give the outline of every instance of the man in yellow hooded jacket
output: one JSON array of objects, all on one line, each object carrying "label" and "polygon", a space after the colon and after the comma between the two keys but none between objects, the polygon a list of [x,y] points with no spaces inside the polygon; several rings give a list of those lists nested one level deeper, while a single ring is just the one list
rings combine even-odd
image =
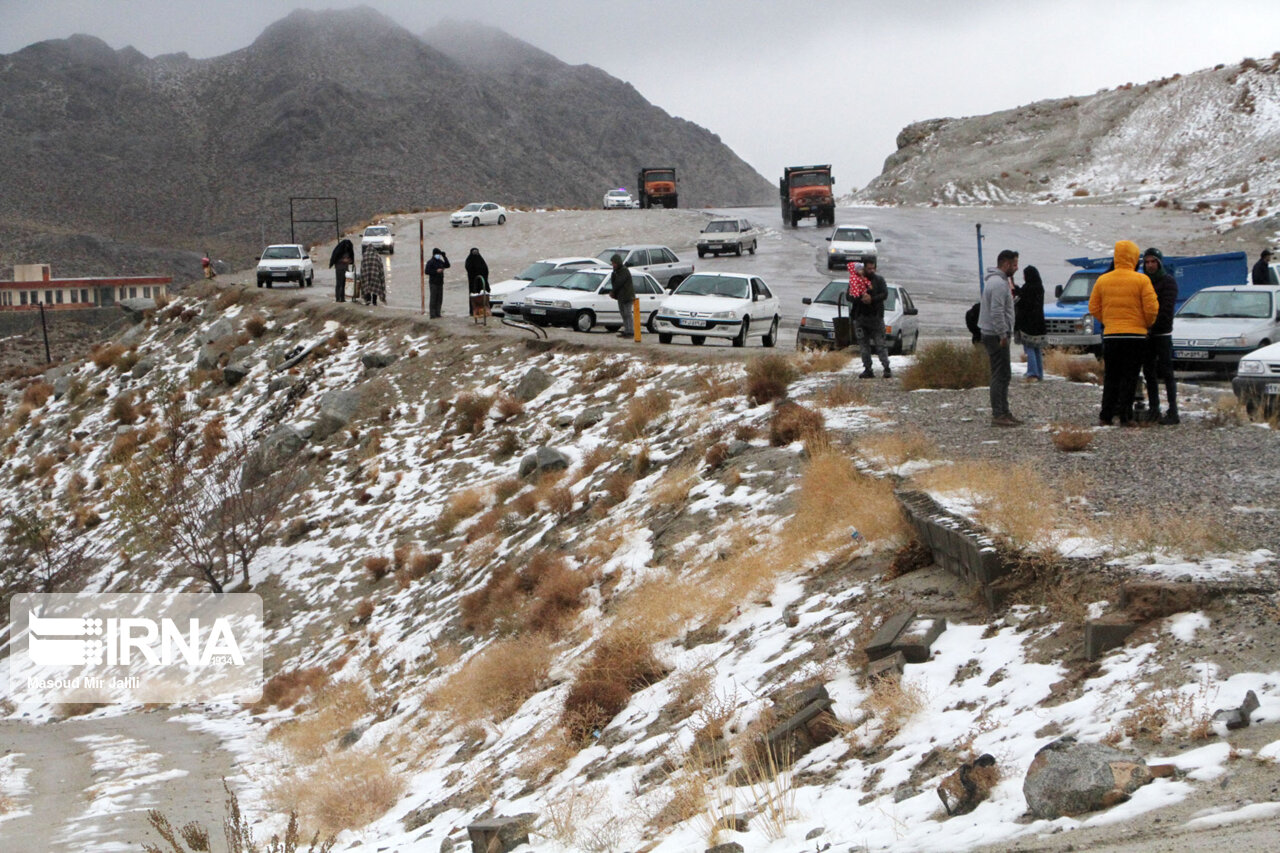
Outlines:
[{"label": "man in yellow hooded jacket", "polygon": [[1145,352],[1145,344],[1148,330],[1158,316],[1158,300],[1150,279],[1138,270],[1139,248],[1133,241],[1123,240],[1115,244],[1113,269],[1097,278],[1089,299],[1089,313],[1103,324],[1103,349],[1105,373],[1099,425],[1110,426],[1118,414],[1121,426],[1134,426],[1133,407],[1135,391]]}]

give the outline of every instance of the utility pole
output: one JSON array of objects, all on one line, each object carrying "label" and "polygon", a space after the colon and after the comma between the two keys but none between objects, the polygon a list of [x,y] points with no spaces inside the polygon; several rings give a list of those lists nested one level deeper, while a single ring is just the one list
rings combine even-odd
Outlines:
[{"label": "utility pole", "polygon": [[43,301],[37,301],[40,313],[41,322],[46,359],[47,364],[52,364],[45,314],[44,305]]},{"label": "utility pole", "polygon": [[984,238],[982,230],[981,224],[976,224],[977,251],[978,259],[979,285],[979,293],[982,294],[984,287],[984,275],[985,269],[983,261],[983,257],[982,242]]}]

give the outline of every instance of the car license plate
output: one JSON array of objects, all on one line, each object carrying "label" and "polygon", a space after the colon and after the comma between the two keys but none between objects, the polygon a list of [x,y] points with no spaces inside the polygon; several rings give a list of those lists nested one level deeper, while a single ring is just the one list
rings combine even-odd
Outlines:
[{"label": "car license plate", "polygon": [[546,309],[540,308],[528,308],[528,312],[535,315],[546,315]]},{"label": "car license plate", "polygon": [[1209,359],[1209,352],[1204,350],[1177,350],[1174,357],[1186,359]]},{"label": "car license plate", "polygon": [[1269,383],[1264,385],[1264,394],[1271,396],[1280,396],[1280,383]]},{"label": "car license plate", "polygon": [[713,243],[708,246],[709,250],[713,251],[717,251],[723,249],[723,244],[717,243]]},{"label": "car license plate", "polygon": [[690,328],[707,328],[707,321],[703,320],[689,319],[683,322],[683,326]]},{"label": "car license plate", "polygon": [[1051,346],[1059,346],[1066,345],[1066,340],[1064,336],[1047,335],[1045,338],[1046,345]]}]

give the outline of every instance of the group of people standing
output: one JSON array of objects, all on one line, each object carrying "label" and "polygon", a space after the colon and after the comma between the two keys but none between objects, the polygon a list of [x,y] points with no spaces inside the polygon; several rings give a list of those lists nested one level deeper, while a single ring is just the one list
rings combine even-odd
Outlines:
[{"label": "group of people standing", "polygon": [[[351,300],[361,299],[366,305],[386,304],[387,265],[379,248],[373,245],[362,245],[359,268],[355,275],[355,289]],[[445,251],[434,247],[424,269],[429,289],[429,318],[442,317],[444,286],[444,271],[450,268],[451,264]],[[354,267],[354,247],[351,240],[344,238],[338,242],[331,254],[329,267],[335,271],[335,301],[347,302],[347,275]],[[489,268],[478,248],[471,248],[464,265],[467,277],[469,294],[489,293]],[[471,299],[471,314],[477,313],[477,300]]]},{"label": "group of people standing", "polygon": [[[1135,426],[1135,402],[1140,374],[1145,382],[1149,405],[1148,420],[1169,426],[1180,423],[1173,366],[1172,329],[1178,294],[1177,282],[1165,267],[1161,250],[1152,247],[1142,254],[1140,272],[1138,244],[1124,240],[1116,242],[1111,269],[1097,278],[1089,298],[1089,313],[1103,324],[1104,383],[1099,425]],[[1022,287],[1016,285],[1014,276],[1019,267],[1019,253],[1006,249],[997,256],[997,265],[986,273],[976,324],[989,361],[992,426],[1015,426],[1022,423],[1009,409],[1008,390],[1011,376],[1010,343],[1015,340],[1023,345],[1027,362],[1026,381],[1043,380],[1043,348],[1045,332],[1043,281],[1033,265],[1025,269]],[[1161,415],[1159,380],[1164,380],[1167,407]]]}]

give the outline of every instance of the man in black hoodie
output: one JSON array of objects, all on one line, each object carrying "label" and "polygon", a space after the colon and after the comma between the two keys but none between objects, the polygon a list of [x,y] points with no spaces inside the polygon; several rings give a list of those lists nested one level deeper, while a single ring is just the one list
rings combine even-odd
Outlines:
[{"label": "man in black hoodie", "polygon": [[[1147,390],[1150,419],[1165,425],[1175,425],[1179,423],[1176,398],[1176,381],[1173,370],[1173,355],[1172,338],[1173,318],[1178,295],[1178,286],[1175,279],[1164,266],[1162,253],[1157,248],[1148,248],[1143,257],[1143,268],[1155,291],[1159,307],[1156,320],[1148,331],[1143,367],[1143,374]],[[1165,415],[1161,418],[1158,379],[1161,375],[1165,380],[1167,407]]]}]

